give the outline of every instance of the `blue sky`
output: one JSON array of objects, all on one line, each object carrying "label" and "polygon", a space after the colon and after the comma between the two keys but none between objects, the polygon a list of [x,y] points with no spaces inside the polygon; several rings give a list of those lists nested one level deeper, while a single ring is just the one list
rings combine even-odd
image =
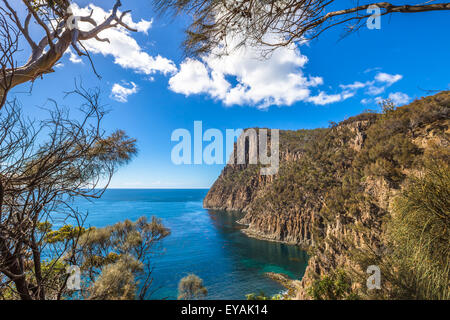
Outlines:
[{"label": "blue sky", "polygon": [[[195,61],[185,59],[180,48],[183,37],[183,29],[190,19],[159,17],[151,10],[150,1],[137,1],[123,0],[122,10],[132,9],[131,17],[139,32],[131,34],[122,30],[106,35],[115,39],[111,44],[86,44],[92,53],[96,68],[103,78],[97,79],[86,59],[79,60],[69,53],[64,56],[55,72],[34,83],[32,94],[27,94],[29,84],[15,88],[13,92],[22,102],[26,115],[39,116],[42,111],[37,106],[43,105],[48,97],[61,101],[65,91],[71,91],[75,79],[82,79],[84,87],[100,87],[103,93],[103,102],[111,109],[102,126],[109,132],[120,128],[138,140],[139,154],[129,165],[121,169],[112,180],[111,188],[170,188],[209,187],[219,174],[224,165],[173,165],[170,152],[176,143],[170,140],[171,134],[177,127],[193,131],[194,120],[202,120],[204,129],[216,128],[221,130],[254,127],[292,129],[326,127],[329,121],[339,121],[377,106],[376,100],[390,97],[400,105],[429,94],[422,89],[441,90],[450,88],[450,16],[448,12],[394,15],[390,17],[382,17],[380,30],[364,29],[339,41],[342,29],[331,30],[317,40],[301,46],[277,52],[266,61],[255,59],[252,50],[237,53],[220,61],[211,56]],[[76,1],[81,10],[94,2],[99,16],[110,9],[111,1]],[[69,98],[63,104],[77,103]]]}]

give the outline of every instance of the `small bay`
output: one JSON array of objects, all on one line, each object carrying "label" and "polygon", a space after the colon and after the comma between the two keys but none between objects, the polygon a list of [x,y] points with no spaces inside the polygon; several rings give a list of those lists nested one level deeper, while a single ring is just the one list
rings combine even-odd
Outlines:
[{"label": "small bay", "polygon": [[284,288],[263,274],[267,272],[282,273],[299,280],[303,276],[307,262],[307,254],[295,246],[250,238],[241,232],[242,226],[236,223],[242,214],[208,210],[202,207],[202,202],[208,190],[198,189],[108,189],[102,198],[94,201],[78,200],[76,206],[82,211],[89,213],[86,222],[86,226],[104,227],[126,219],[135,220],[142,216],[161,218],[165,226],[171,230],[171,235],[163,240],[164,253],[153,257],[154,273],[153,292],[149,299],[176,299],[178,280],[190,273],[194,273],[203,279],[209,292],[206,299],[245,299],[245,295],[262,291],[269,296],[281,292]]}]

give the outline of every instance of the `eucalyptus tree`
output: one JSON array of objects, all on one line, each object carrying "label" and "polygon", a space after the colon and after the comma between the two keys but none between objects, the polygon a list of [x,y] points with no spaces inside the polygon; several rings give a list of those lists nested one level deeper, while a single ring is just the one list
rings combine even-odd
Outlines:
[{"label": "eucalyptus tree", "polygon": [[[92,18],[93,10],[88,16],[74,17],[71,7],[74,1],[66,0],[0,0],[0,108],[4,105],[8,91],[18,85],[38,79],[46,74],[54,72],[54,67],[70,47],[80,56],[86,56],[90,59],[88,52],[80,41],[92,39],[103,42],[110,40],[101,37],[101,32],[111,28],[125,28],[130,31],[137,31],[124,22],[125,17],[130,11],[119,12],[121,1],[117,0],[113,6],[110,14],[100,24]],[[21,50],[31,53],[26,63],[19,65],[17,55]],[[78,21],[89,24],[93,27],[86,31],[78,28]],[[30,32],[31,23],[38,28],[40,32]],[[21,42],[26,42],[27,47],[20,47]],[[19,13],[24,10],[26,13],[23,18]]]},{"label": "eucalyptus tree", "polygon": [[[53,101],[54,106],[48,108],[49,118],[41,121],[27,119],[22,114],[21,107],[17,100],[7,102],[0,116],[0,275],[0,291],[3,296],[10,295],[23,299],[44,299],[61,296],[57,292],[58,281],[55,272],[63,263],[77,264],[75,258],[80,247],[79,238],[85,233],[84,224],[86,214],[78,210],[75,202],[76,198],[95,199],[101,196],[109,184],[110,179],[119,167],[129,162],[136,153],[136,141],[120,130],[115,131],[108,135],[101,128],[101,123],[105,114],[98,90],[86,90],[81,88],[72,92],[82,100],[80,109],[71,111],[60,107]],[[51,227],[53,223],[63,227],[56,235]]]},{"label": "eucalyptus tree", "polygon": [[361,28],[370,17],[398,14],[407,14],[450,10],[450,2],[424,1],[398,1],[394,4],[387,2],[378,2],[371,0],[362,1],[306,0],[154,0],[155,8],[162,13],[167,12],[175,14],[189,14],[192,18],[192,22],[186,30],[186,39],[184,44],[187,54],[198,55],[213,51],[217,47],[227,48],[232,42],[232,49],[236,46],[264,46],[269,52],[274,49],[317,38],[326,30],[345,24],[348,32],[353,32]]}]

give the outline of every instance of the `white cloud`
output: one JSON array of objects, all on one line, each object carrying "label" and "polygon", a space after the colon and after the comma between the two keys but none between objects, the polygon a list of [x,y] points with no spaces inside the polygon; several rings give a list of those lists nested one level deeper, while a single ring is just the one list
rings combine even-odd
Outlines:
[{"label": "white cloud", "polygon": [[[222,101],[226,105],[250,105],[265,108],[271,105],[290,105],[299,101],[309,102],[318,105],[324,105],[343,101],[356,95],[357,91],[365,88],[365,93],[374,96],[381,94],[394,83],[402,79],[402,75],[378,72],[373,79],[365,82],[357,81],[353,83],[340,85],[341,92],[328,93],[321,90],[317,93],[313,93],[313,88],[323,85],[323,78],[304,75],[303,70],[308,60],[295,46],[278,49],[267,59],[261,59],[259,49],[246,47],[239,47],[227,55],[218,55],[217,50],[199,60],[187,59],[181,63],[179,71],[170,78],[169,87],[172,91],[188,96],[196,94],[205,94],[214,99]],[[369,99],[364,102],[368,103]]]},{"label": "white cloud", "polygon": [[367,90],[366,93],[370,95],[378,95],[384,92],[385,91],[385,87],[383,86],[379,87],[372,85],[370,85]]},{"label": "white cloud", "polygon": [[380,72],[375,76],[375,80],[379,82],[386,83],[390,86],[396,82],[397,82],[403,78],[403,76],[399,74],[393,75],[392,75],[385,73]]},{"label": "white cloud", "polygon": [[[321,92],[315,97],[311,92],[311,88],[322,85],[324,81],[321,77],[315,77],[305,76],[302,70],[308,60],[296,46],[276,50],[266,59],[262,59],[258,49],[247,47],[239,47],[227,55],[219,56],[217,50],[199,60],[187,59],[181,64],[178,72],[169,79],[169,88],[173,91],[188,96],[194,94],[206,94],[213,98],[221,101],[226,105],[250,105],[265,108],[271,105],[291,105],[296,102],[301,101],[310,102],[321,105],[340,101],[348,97],[348,94],[339,94],[331,95]],[[239,40],[234,39],[231,46]]]},{"label": "white cloud", "polygon": [[369,68],[364,71],[364,73],[368,73],[380,70],[383,68],[380,67],[376,67],[372,68]]},{"label": "white cloud", "polygon": [[133,94],[135,94],[138,92],[138,88],[136,84],[133,82],[127,83],[125,82],[123,83],[125,86],[123,86],[117,83],[113,85],[110,97],[115,100],[119,102],[124,103],[128,102],[128,97]]},{"label": "white cloud", "polygon": [[75,64],[82,64],[83,62],[83,61],[80,56],[79,56],[73,52],[71,48],[69,48],[66,52],[68,55],[69,53],[69,61]]},{"label": "white cloud", "polygon": [[364,83],[357,81],[352,84],[344,85],[340,85],[341,88],[347,90],[357,90],[361,88],[363,88],[367,86],[367,83]]},{"label": "white cloud", "polygon": [[[375,75],[373,80],[368,81],[364,82],[357,81],[351,84],[343,85],[339,85],[344,91],[356,93],[359,89],[366,88],[365,92],[366,94],[374,96],[382,94],[389,87],[403,78],[403,76],[399,74],[392,75],[387,73],[379,72]],[[366,105],[370,99],[364,99]]]},{"label": "white cloud", "polygon": [[144,33],[144,34],[148,35],[148,31],[151,27],[153,23],[153,19],[149,20],[147,20],[141,19],[141,21],[137,23],[133,21],[131,14],[127,14],[123,19],[124,23],[140,32]]},{"label": "white cloud", "polygon": [[211,74],[210,74],[207,67],[201,61],[190,59],[186,59],[180,66],[179,72],[169,79],[169,88],[174,91],[188,96],[192,94],[197,94],[207,92],[214,98],[225,99],[228,90],[231,85],[225,80],[224,75],[212,70]]},{"label": "white cloud", "polygon": [[411,99],[407,94],[400,92],[396,92],[394,93],[390,93],[388,97],[394,104],[398,105],[402,105],[408,103]]},{"label": "white cloud", "polygon": [[[406,104],[411,101],[411,99],[407,94],[400,92],[396,92],[394,93],[390,93],[387,98],[391,100],[394,104],[398,106]],[[367,105],[372,104],[372,105],[381,103],[386,99],[381,96],[378,96],[374,98],[365,98],[361,100],[361,104]]]},{"label": "white cloud", "polygon": [[[198,60],[187,59],[182,62],[178,70],[173,61],[158,55],[152,56],[141,47],[130,32],[122,27],[104,30],[99,36],[110,39],[110,43],[98,41],[94,39],[82,42],[91,53],[113,57],[115,63],[122,67],[147,76],[150,81],[154,81],[153,75],[158,72],[170,76],[169,83],[170,90],[187,96],[195,94],[204,94],[221,101],[226,105],[248,105],[265,108],[271,105],[290,105],[299,101],[309,102],[318,105],[323,105],[342,101],[354,96],[359,90],[364,89],[366,94],[375,96],[379,95],[396,82],[402,79],[402,75],[379,72],[379,67],[366,72],[378,71],[373,80],[363,82],[357,81],[351,84],[340,85],[341,92],[327,93],[320,89],[314,93],[314,88],[324,84],[323,78],[305,75],[303,70],[308,60],[295,45],[276,50],[267,60],[260,57],[260,48],[241,47],[224,56],[218,56],[216,50]],[[111,97],[121,102],[126,102],[129,95],[136,93],[138,89],[134,83],[121,85],[116,83],[112,89]],[[76,15],[89,15],[93,9],[92,18],[99,22],[103,21],[110,13],[93,4],[80,8],[75,4],[73,8]],[[126,15],[125,22],[140,32],[147,35],[152,25],[152,20],[133,21],[132,15]],[[72,50],[68,50],[69,60],[74,63],[84,62]],[[91,25],[80,23],[81,30],[92,29]],[[392,96],[398,101],[407,99],[397,93]],[[238,36],[228,42],[231,46],[239,41]]]},{"label": "white cloud", "polygon": [[[126,69],[130,69],[138,73],[149,75],[158,72],[166,74],[175,72],[177,69],[174,63],[170,60],[159,55],[153,56],[144,51],[128,30],[122,27],[118,27],[102,31],[99,35],[100,38],[108,38],[110,42],[101,42],[94,39],[83,41],[83,44],[89,52],[106,56],[112,56],[115,63]],[[74,14],[80,16],[88,16],[93,9],[92,18],[100,24],[110,13],[97,6],[90,4],[82,9],[74,3],[73,8]],[[153,21],[142,20],[135,23],[129,13],[124,19],[126,23],[140,32],[147,35]],[[88,30],[92,29],[92,25],[84,22],[80,22],[79,27],[83,30]],[[73,53],[69,51],[71,61],[76,63],[79,61]],[[122,15],[119,11],[118,16]]]},{"label": "white cloud", "polygon": [[317,105],[324,105],[344,100],[344,95],[340,94],[337,94],[329,95],[324,92],[320,92],[318,95],[310,97],[308,100],[308,101],[312,102]]}]

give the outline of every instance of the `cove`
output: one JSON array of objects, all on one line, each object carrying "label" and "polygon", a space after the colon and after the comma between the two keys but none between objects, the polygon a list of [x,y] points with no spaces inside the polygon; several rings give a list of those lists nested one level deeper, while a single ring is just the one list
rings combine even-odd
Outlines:
[{"label": "cove", "polygon": [[86,221],[87,226],[103,227],[126,219],[135,220],[142,216],[158,216],[171,231],[171,235],[162,242],[164,253],[154,257],[153,285],[148,299],[177,299],[177,286],[180,279],[190,273],[194,273],[203,279],[208,291],[207,299],[245,299],[246,294],[263,292],[269,296],[285,290],[281,285],[263,275],[267,272],[282,273],[299,280],[303,276],[307,263],[307,254],[295,246],[249,238],[240,231],[245,227],[235,223],[243,214],[208,210],[202,208],[202,202],[208,190],[202,189],[108,189],[102,198],[91,202],[79,199],[77,206],[82,210],[90,212]]}]

